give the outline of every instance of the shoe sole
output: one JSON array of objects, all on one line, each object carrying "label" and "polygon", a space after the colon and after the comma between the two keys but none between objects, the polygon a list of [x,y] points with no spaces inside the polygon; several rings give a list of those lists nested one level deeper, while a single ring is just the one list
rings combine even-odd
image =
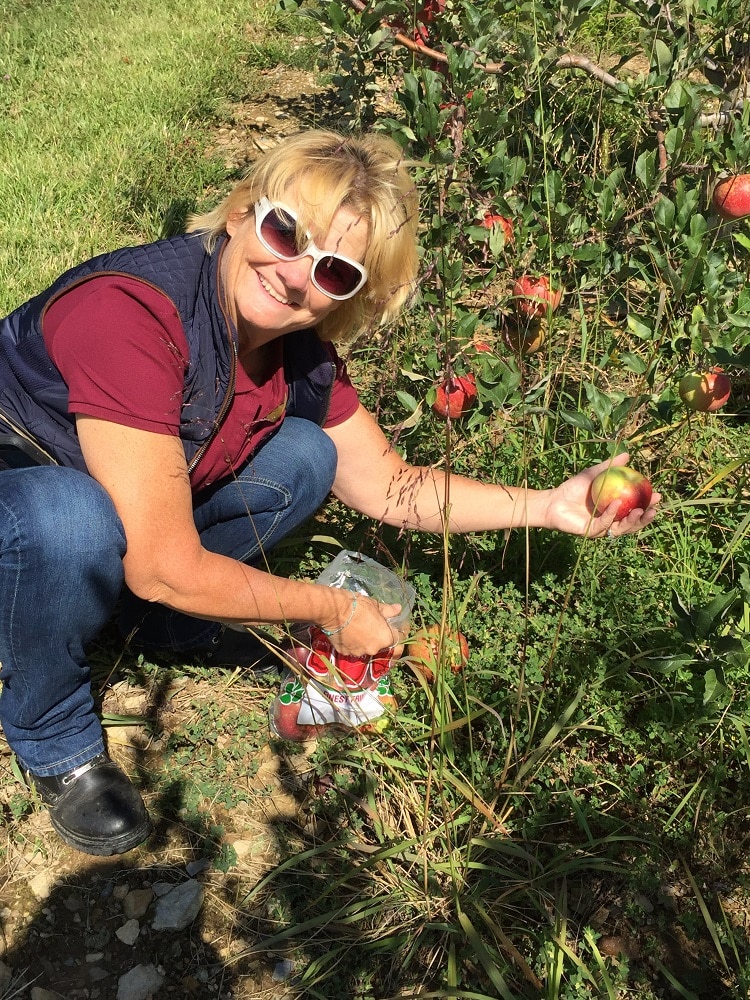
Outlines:
[{"label": "shoe sole", "polygon": [[152,831],[152,824],[148,819],[135,830],[104,841],[100,839],[82,837],[74,834],[69,830],[59,825],[53,816],[49,813],[52,826],[63,841],[67,844],[80,852],[95,856],[112,856],[127,853],[141,844],[148,838]]}]

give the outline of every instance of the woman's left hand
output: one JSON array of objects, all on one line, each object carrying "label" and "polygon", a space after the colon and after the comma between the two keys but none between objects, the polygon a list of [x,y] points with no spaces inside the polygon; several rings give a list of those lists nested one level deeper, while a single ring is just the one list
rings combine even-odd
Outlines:
[{"label": "woman's left hand", "polygon": [[611,504],[609,508],[599,515],[593,515],[590,498],[591,486],[596,476],[614,466],[623,466],[627,464],[629,456],[625,452],[577,474],[551,491],[548,502],[546,527],[573,534],[596,538],[605,536],[617,537],[640,530],[652,521],[656,513],[656,508],[661,499],[660,494],[654,493],[647,509],[634,509],[622,520],[615,520],[615,505]]}]

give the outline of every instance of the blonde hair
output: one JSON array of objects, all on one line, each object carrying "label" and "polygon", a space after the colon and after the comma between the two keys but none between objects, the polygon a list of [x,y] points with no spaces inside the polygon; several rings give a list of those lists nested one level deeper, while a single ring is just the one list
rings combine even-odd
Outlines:
[{"label": "blonde hair", "polygon": [[283,203],[287,193],[293,190],[300,232],[327,233],[338,210],[345,207],[365,220],[370,230],[364,263],[369,275],[364,288],[350,299],[342,301],[318,324],[317,331],[323,340],[337,341],[352,339],[368,329],[395,318],[415,288],[418,265],[416,233],[418,221],[417,193],[401,148],[390,138],[376,134],[361,137],[345,136],[329,130],[312,130],[290,137],[259,157],[227,197],[213,211],[189,217],[188,231],[201,231],[206,249],[211,253],[231,216],[251,212],[261,196]]}]

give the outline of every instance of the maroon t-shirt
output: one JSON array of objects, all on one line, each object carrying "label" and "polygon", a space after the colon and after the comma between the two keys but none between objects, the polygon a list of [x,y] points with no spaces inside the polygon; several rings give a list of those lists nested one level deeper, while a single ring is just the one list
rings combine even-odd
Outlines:
[{"label": "maroon t-shirt", "polygon": [[[167,296],[139,280],[125,276],[104,275],[89,280],[64,293],[49,308],[44,319],[44,339],[49,354],[69,389],[69,413],[85,414],[143,430],[179,436],[184,377],[189,361],[188,343],[177,311]],[[283,371],[281,339],[275,343],[277,362],[267,380],[257,386],[238,364],[235,397],[224,422],[191,477],[193,493],[238,470],[270,428],[283,421],[287,390]],[[325,427],[333,427],[350,417],[358,407],[358,397],[340,358],[334,353],[337,371]]]}]

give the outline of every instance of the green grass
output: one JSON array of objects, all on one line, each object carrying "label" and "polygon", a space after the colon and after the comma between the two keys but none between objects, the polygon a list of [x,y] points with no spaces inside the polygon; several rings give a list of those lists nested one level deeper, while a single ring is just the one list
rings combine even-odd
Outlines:
[{"label": "green grass", "polygon": [[[268,2],[231,0],[220,6],[207,0],[186,4],[176,0],[102,5],[89,0],[35,4],[5,0],[0,7],[0,147],[3,151],[0,192],[0,311],[9,310],[75,262],[115,246],[157,238],[181,223],[208,184],[223,179],[222,161],[203,156],[209,130],[229,101],[252,92],[253,66],[263,48],[257,40],[258,31],[272,34],[273,61],[278,60],[284,24]],[[294,58],[312,60],[311,52],[304,48]]]}]

